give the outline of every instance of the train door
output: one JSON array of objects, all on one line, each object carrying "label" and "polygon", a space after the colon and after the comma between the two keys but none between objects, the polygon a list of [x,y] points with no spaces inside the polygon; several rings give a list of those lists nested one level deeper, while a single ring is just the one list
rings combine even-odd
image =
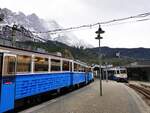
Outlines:
[{"label": "train door", "polygon": [[3,57],[3,61],[1,79],[1,97],[0,101],[1,101],[0,105],[1,103],[0,108],[0,112],[4,112],[10,110],[14,108],[15,92],[15,78],[16,62],[16,56],[11,54],[5,54],[4,52]]}]

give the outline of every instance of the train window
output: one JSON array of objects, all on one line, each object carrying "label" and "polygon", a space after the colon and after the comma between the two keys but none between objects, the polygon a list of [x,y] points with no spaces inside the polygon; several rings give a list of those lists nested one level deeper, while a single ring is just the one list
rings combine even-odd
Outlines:
[{"label": "train window", "polygon": [[120,74],[119,69],[118,71],[117,69],[116,74]]},{"label": "train window", "polygon": [[5,56],[4,59],[4,69],[3,76],[14,75],[15,73],[15,66],[16,58],[13,56]]},{"label": "train window", "polygon": [[63,71],[69,71],[69,61],[63,61],[63,68],[62,66]]},{"label": "train window", "polygon": [[86,67],[84,67],[84,72],[88,72],[88,68]]},{"label": "train window", "polygon": [[83,68],[83,72],[86,72],[86,68],[84,66]]},{"label": "train window", "polygon": [[78,66],[78,71],[81,72],[82,70],[81,66],[79,64]]},{"label": "train window", "polygon": [[120,72],[121,74],[126,73],[126,70],[120,70]]},{"label": "train window", "polygon": [[69,62],[69,70],[72,71],[72,62]]},{"label": "train window", "polygon": [[84,70],[83,66],[79,65],[79,70],[80,72],[84,72]]},{"label": "train window", "polygon": [[86,72],[86,67],[83,67],[84,72]]},{"label": "train window", "polygon": [[74,63],[74,71],[78,71],[78,67],[76,63]]},{"label": "train window", "polygon": [[60,71],[60,60],[52,59],[51,60],[51,71]]},{"label": "train window", "polygon": [[18,55],[17,58],[17,72],[30,72],[31,70],[31,57],[29,56],[22,55]]},{"label": "train window", "polygon": [[87,71],[90,72],[91,71],[89,67],[87,67]]},{"label": "train window", "polygon": [[78,64],[74,63],[74,71],[78,71],[77,72],[81,71],[81,66]]},{"label": "train window", "polygon": [[48,70],[48,58],[36,57],[34,59],[34,71],[37,72],[47,72]]},{"label": "train window", "polygon": [[83,67],[83,72],[86,72],[86,67]]}]

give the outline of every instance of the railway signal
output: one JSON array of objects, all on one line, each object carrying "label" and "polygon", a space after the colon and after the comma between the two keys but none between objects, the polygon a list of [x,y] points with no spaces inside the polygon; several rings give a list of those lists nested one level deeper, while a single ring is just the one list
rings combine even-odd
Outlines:
[{"label": "railway signal", "polygon": [[94,32],[97,34],[97,37],[94,38],[99,40],[99,73],[100,87],[100,96],[102,96],[102,80],[101,67],[101,55],[100,44],[100,40],[104,38],[99,35],[104,33],[106,32],[102,30],[100,24],[99,25],[98,31]]}]

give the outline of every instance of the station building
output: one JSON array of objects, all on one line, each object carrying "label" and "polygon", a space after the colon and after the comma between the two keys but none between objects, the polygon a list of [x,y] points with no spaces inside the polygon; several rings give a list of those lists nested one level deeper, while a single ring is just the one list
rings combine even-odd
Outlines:
[{"label": "station building", "polygon": [[126,67],[127,69],[127,73],[129,81],[130,80],[145,81],[150,82],[150,61],[141,61],[139,62],[135,62],[130,64]]}]

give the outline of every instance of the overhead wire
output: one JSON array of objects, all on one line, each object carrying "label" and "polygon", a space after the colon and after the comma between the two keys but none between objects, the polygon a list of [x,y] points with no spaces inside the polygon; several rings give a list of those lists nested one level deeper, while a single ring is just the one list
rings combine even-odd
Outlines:
[{"label": "overhead wire", "polygon": [[[64,28],[60,28],[52,30],[42,31],[39,32],[35,31],[31,31],[34,33],[38,34],[45,33],[56,34],[57,32],[70,31],[77,29],[87,28],[91,28],[98,25],[104,25],[117,22],[128,20],[133,19],[140,18],[144,18],[148,16],[150,16],[150,12],[145,12],[147,13],[143,13],[133,16],[131,16],[123,18],[115,19],[107,21],[99,22],[92,24],[88,24],[72,27]],[[150,19],[142,19],[140,20],[136,20],[139,21],[145,21]]]},{"label": "overhead wire", "polygon": [[[96,25],[109,26],[118,25],[122,24],[131,23],[137,22],[146,21],[150,20],[150,18],[145,18],[149,16],[150,16],[150,12],[145,12],[147,13],[142,13],[137,15],[126,17],[117,19],[113,19],[108,21],[99,22],[92,24],[88,24],[72,27],[64,28],[60,28],[51,30],[43,31],[30,31],[34,34],[36,34],[49,33],[51,35],[57,34],[65,32],[75,31],[80,29],[81,30],[87,28],[85,29],[90,28],[90,29],[92,28],[98,26]],[[38,39],[45,41],[45,39],[43,38],[39,38],[38,36]],[[137,20],[127,21],[125,20],[132,20],[130,19],[135,19]],[[115,23],[117,22],[122,22],[120,23]]]}]

